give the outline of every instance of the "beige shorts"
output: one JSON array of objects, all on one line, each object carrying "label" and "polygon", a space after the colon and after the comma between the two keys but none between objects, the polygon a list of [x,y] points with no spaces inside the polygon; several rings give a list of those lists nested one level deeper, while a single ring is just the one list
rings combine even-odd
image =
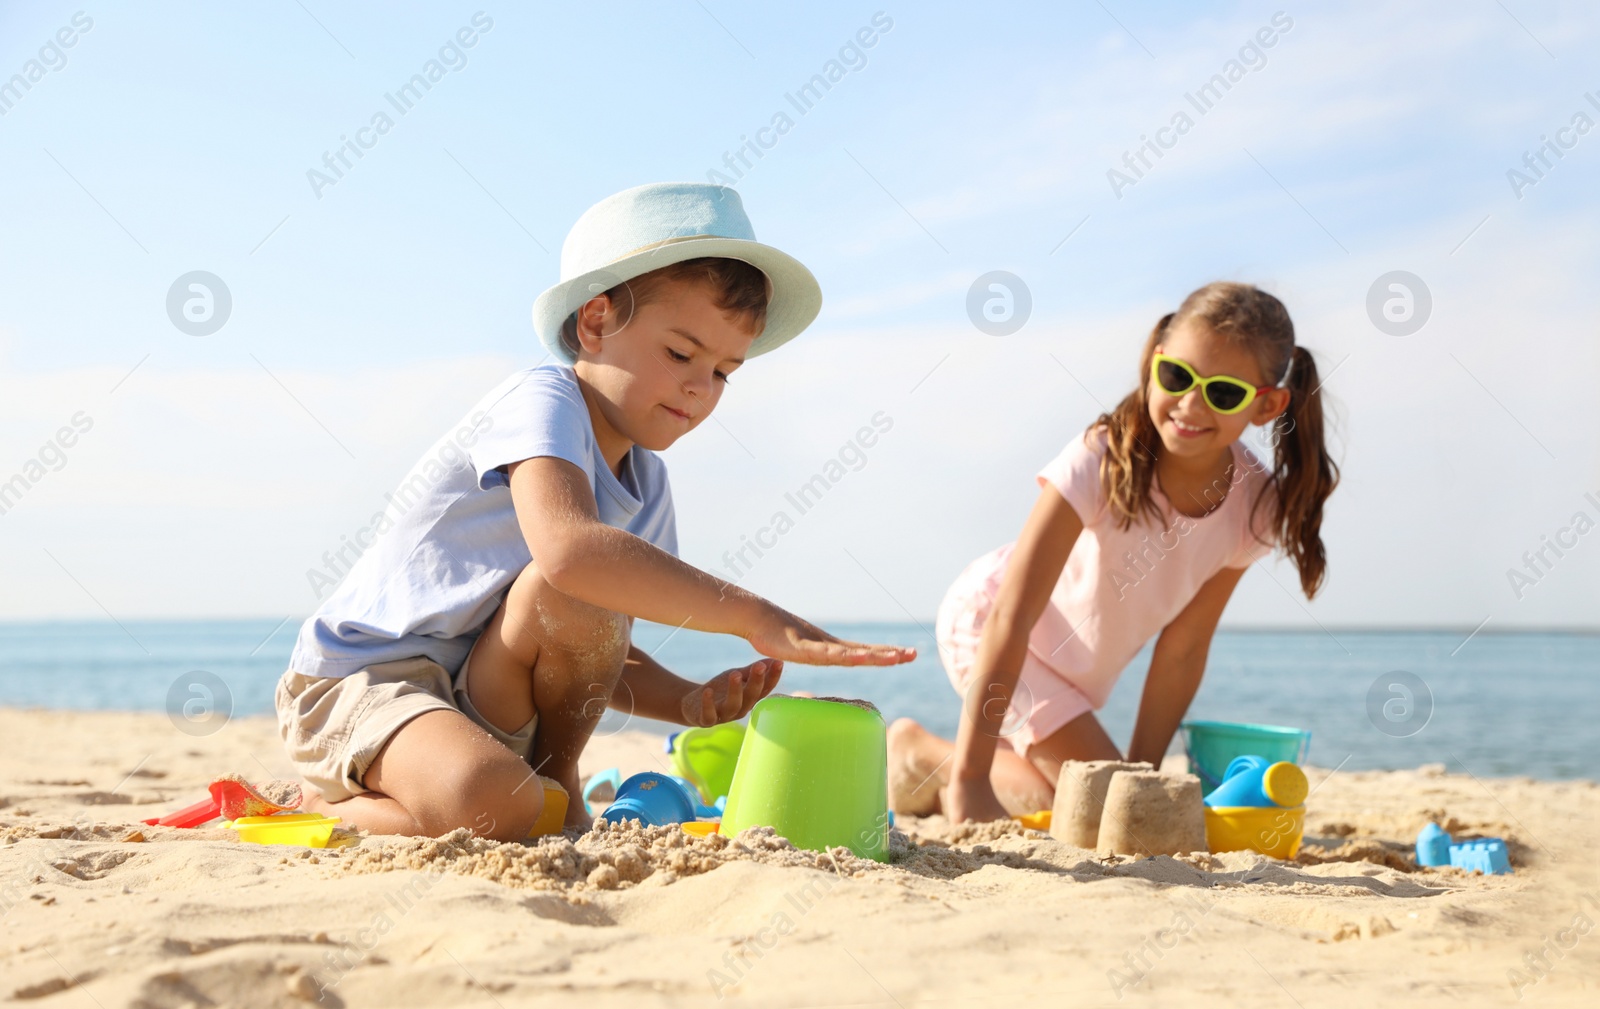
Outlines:
[{"label": "beige shorts", "polygon": [[473,707],[467,692],[468,661],[452,679],[446,669],[425,656],[375,664],[343,677],[310,677],[288,670],[279,680],[274,697],[278,723],[290,759],[307,782],[319,790],[326,801],[336,802],[371,790],[363,786],[364,775],[388,740],[408,721],[433,709],[459,711],[524,760],[531,755],[537,715],[513,734],[496,727]]}]

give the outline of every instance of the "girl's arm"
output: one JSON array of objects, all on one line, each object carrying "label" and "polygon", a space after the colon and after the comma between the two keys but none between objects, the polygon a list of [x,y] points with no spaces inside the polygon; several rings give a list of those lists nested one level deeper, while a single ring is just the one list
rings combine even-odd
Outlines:
[{"label": "girl's arm", "polygon": [[1041,616],[1083,526],[1079,516],[1056,488],[1046,485],[1040,493],[1015,546],[993,606],[984,627],[954,749],[950,783],[945,812],[952,821],[999,819],[1008,815],[996,797],[989,779],[995,748],[1026,655],[1029,635]]},{"label": "girl's arm", "polygon": [[1210,644],[1221,615],[1245,568],[1224,568],[1206,582],[1183,610],[1160,634],[1155,645],[1128,755],[1129,761],[1147,761],[1158,768],[1169,745],[1200,684],[1205,668]]}]

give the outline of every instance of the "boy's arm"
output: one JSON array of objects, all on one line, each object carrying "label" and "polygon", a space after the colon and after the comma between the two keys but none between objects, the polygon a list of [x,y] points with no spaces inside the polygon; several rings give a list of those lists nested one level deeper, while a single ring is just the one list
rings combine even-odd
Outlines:
[{"label": "boy's arm", "polygon": [[512,498],[519,525],[538,570],[553,588],[597,607],[664,624],[744,637],[763,656],[821,665],[888,665],[912,660],[915,649],[842,641],[747,591],[690,566],[639,537],[599,521],[593,493],[582,470],[561,458],[541,457],[513,463],[508,468]]},{"label": "boy's arm", "polygon": [[1210,644],[1221,615],[1245,568],[1224,568],[1206,582],[1180,614],[1160,633],[1155,646],[1128,753],[1129,761],[1145,761],[1159,767],[1169,745],[1200,684],[1205,668]]},{"label": "boy's arm", "polygon": [[707,726],[740,719],[778,684],[783,664],[779,659],[761,659],[745,667],[726,671],[703,685],[675,675],[656,662],[649,654],[635,646],[630,648],[619,683],[611,696],[610,708],[627,713],[688,726]]}]

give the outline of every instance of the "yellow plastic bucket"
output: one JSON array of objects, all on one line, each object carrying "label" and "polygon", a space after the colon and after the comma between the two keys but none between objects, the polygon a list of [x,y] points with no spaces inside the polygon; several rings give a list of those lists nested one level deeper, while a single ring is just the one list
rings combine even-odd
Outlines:
[{"label": "yellow plastic bucket", "polygon": [[544,802],[540,816],[530,830],[528,837],[532,838],[561,833],[570,798],[564,786],[552,779],[542,775],[537,775],[543,788]]},{"label": "yellow plastic bucket", "polygon": [[1295,858],[1301,843],[1304,825],[1305,806],[1300,805],[1291,808],[1231,807],[1206,807],[1205,814],[1207,845],[1212,852],[1252,850],[1274,858],[1289,860]]}]

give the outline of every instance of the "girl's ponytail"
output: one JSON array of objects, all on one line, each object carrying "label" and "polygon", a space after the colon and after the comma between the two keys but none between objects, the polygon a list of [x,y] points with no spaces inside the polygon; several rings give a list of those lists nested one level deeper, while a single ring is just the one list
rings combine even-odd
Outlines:
[{"label": "girl's ponytail", "polygon": [[1285,386],[1291,397],[1286,413],[1287,423],[1274,426],[1275,455],[1273,475],[1277,490],[1276,538],[1280,546],[1296,565],[1304,594],[1311,599],[1319,589],[1326,574],[1326,555],[1320,535],[1324,502],[1338,484],[1339,471],[1324,444],[1324,420],[1318,373],[1312,354],[1302,346],[1294,347]]}]

